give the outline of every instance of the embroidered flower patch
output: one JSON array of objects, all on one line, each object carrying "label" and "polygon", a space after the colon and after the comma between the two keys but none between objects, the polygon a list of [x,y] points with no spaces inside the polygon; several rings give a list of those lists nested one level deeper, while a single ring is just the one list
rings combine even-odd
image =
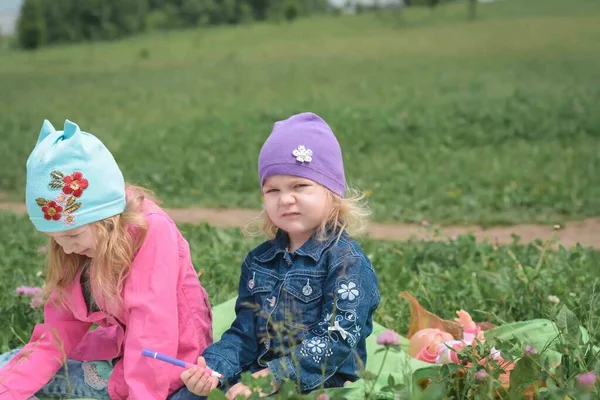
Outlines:
[{"label": "embroidered flower patch", "polygon": [[77,198],[81,197],[83,190],[87,189],[89,184],[88,180],[84,178],[81,172],[75,172],[69,176],[64,176],[62,179],[64,185],[62,189],[64,194],[71,194]]},{"label": "embroidered flower patch", "polygon": [[47,199],[41,197],[36,199],[36,203],[41,207],[45,219],[49,221],[61,221],[66,227],[74,224],[76,220],[76,216],[75,212],[82,206],[82,202],[77,200],[89,186],[88,180],[84,178],[83,173],[76,171],[70,175],[66,175],[59,171],[52,171],[50,175],[52,179],[49,184],[50,189],[56,190],[60,189],[62,191],[53,200]]},{"label": "embroidered flower patch", "polygon": [[[44,214],[44,218],[47,220],[53,220],[58,221],[61,217],[61,212],[63,211],[63,207],[59,205],[54,201],[46,201],[42,206],[42,210]],[[38,204],[40,204],[39,201]]]},{"label": "embroidered flower patch", "polygon": [[309,163],[312,161],[312,157],[313,153],[312,150],[308,149],[303,145],[299,145],[297,149],[293,150],[292,154],[293,154],[297,161],[304,163],[304,162]]},{"label": "embroidered flower patch", "polygon": [[84,382],[90,387],[96,390],[103,390],[107,388],[109,379],[112,371],[112,367],[110,365],[107,361],[92,361],[88,362],[83,362],[81,366],[84,374]]}]

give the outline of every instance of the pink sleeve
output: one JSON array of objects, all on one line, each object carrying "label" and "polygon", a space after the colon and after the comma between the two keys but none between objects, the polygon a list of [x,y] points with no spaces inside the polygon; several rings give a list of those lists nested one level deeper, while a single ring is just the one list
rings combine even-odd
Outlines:
[{"label": "pink sleeve", "polygon": [[422,348],[420,352],[417,354],[416,358],[423,361],[431,363],[435,363],[436,360],[439,354],[439,348],[433,353],[428,350],[427,346]]},{"label": "pink sleeve", "polygon": [[178,320],[177,287],[180,270],[179,266],[178,233],[176,226],[164,216],[156,214],[147,215],[148,229],[145,240],[133,263],[125,287],[124,295],[127,318],[123,359],[124,379],[129,391],[128,400],[141,400],[164,399],[168,397],[169,385],[174,376],[178,376],[183,371],[172,365],[141,356],[142,349],[146,348],[175,357],[178,349]]},{"label": "pink sleeve", "polygon": [[90,327],[92,323],[77,320],[70,311],[63,307],[56,306],[51,302],[55,298],[54,293],[44,307],[44,322],[35,326],[32,336],[28,344],[6,365],[0,371],[0,400],[25,399],[31,397],[47,383],[51,380],[64,363],[72,350],[81,340]]}]

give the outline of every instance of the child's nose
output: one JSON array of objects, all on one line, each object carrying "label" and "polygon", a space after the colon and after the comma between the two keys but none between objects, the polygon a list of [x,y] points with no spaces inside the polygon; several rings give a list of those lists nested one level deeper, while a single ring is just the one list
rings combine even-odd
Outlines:
[{"label": "child's nose", "polygon": [[73,253],[74,246],[70,245],[72,244],[64,243],[66,244],[62,244],[63,251],[67,254],[69,254]]},{"label": "child's nose", "polygon": [[295,198],[292,194],[288,193],[282,193],[280,197],[280,200],[282,204],[291,204],[295,202]]}]

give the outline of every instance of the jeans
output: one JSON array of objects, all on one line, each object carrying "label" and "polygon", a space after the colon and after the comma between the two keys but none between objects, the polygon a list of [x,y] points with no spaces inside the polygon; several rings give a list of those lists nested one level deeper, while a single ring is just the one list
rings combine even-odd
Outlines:
[{"label": "jeans", "polygon": [[[57,373],[45,386],[36,393],[36,396],[55,399],[68,398],[74,399],[81,398],[90,398],[102,400],[110,400],[108,393],[108,379],[112,370],[111,364],[107,361],[82,362],[69,359],[66,364]],[[7,364],[21,349],[16,349],[7,353],[0,355],[0,368]],[[32,399],[36,399],[35,395]]]},{"label": "jeans", "polygon": [[[83,362],[69,359],[66,363],[49,382],[32,397],[28,400],[35,400],[39,398],[62,399],[69,399],[88,398],[102,400],[110,400],[108,392],[108,380],[112,371],[112,364],[108,361],[101,361]],[[189,392],[185,387],[169,396],[168,400],[196,400],[200,398]],[[4,354],[0,354],[0,368],[7,364],[21,349],[15,349]]]}]

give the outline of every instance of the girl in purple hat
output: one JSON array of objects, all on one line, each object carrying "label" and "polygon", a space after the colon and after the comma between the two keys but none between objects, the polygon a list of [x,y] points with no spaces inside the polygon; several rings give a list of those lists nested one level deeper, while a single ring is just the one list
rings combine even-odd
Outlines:
[{"label": "girl in purple hat", "polygon": [[373,330],[372,315],[381,301],[376,274],[367,256],[350,235],[362,232],[368,212],[362,203],[362,195],[347,195],[341,148],[331,129],[323,119],[312,113],[303,113],[275,123],[273,130],[260,151],[258,169],[264,204],[261,228],[270,239],[250,252],[242,264],[238,296],[235,308],[236,318],[220,340],[207,348],[198,362],[199,367],[207,366],[223,374],[223,378],[212,377],[200,368],[185,370],[181,376],[192,398],[204,396],[217,387],[226,392],[230,400],[241,394],[250,396],[250,389],[240,381],[240,373],[249,370],[255,377],[272,375],[273,393],[286,381],[292,380],[303,393],[322,387],[338,387],[359,377],[358,373],[366,364],[366,339]]}]

